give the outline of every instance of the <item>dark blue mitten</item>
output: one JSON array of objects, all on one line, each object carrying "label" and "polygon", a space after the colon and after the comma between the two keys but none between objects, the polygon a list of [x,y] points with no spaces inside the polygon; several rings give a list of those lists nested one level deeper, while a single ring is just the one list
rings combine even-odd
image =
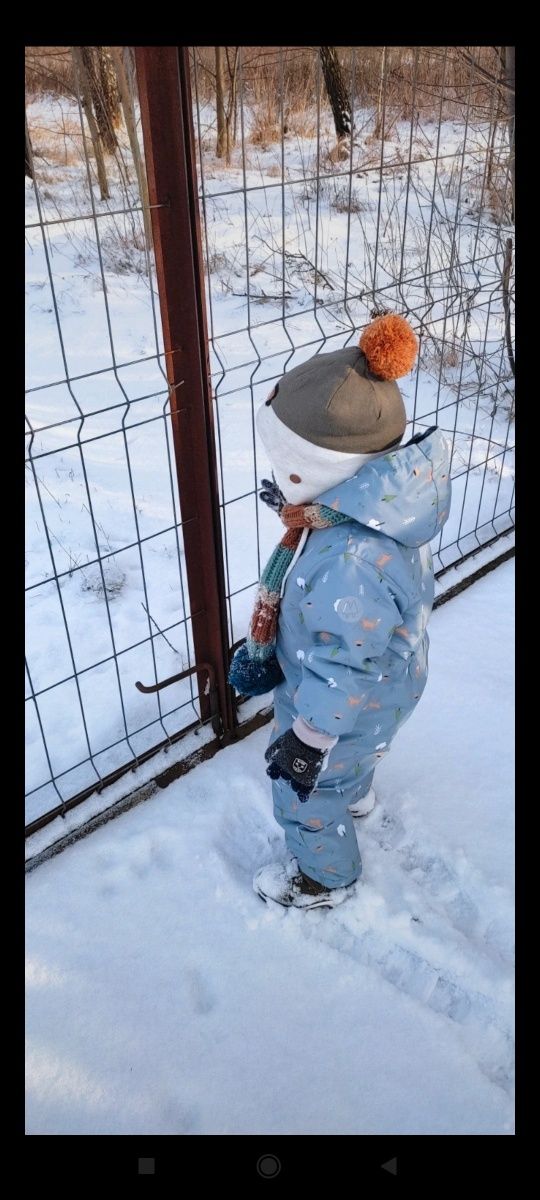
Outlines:
[{"label": "dark blue mitten", "polygon": [[244,643],[235,653],[230,666],[228,680],[230,684],[240,695],[251,696],[265,694],[272,691],[284,678],[280,665],[275,655],[264,661],[250,660],[246,644]]}]

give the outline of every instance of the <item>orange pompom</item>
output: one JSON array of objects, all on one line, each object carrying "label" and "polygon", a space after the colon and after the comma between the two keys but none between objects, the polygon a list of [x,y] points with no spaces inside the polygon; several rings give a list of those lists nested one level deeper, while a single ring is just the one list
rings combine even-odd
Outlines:
[{"label": "orange pompom", "polygon": [[395,380],[409,373],[414,365],[418,349],[418,340],[412,328],[405,318],[397,314],[387,314],[375,318],[362,334],[359,345],[365,355],[369,369],[373,374],[384,380]]}]

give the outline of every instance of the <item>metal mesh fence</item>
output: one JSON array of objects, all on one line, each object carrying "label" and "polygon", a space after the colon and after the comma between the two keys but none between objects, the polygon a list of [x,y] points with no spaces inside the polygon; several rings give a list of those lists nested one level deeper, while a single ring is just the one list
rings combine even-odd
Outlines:
[{"label": "metal mesh fence", "polygon": [[[337,137],[319,48],[193,48],[189,51],[215,420],[230,647],[244,637],[261,568],[279,535],[274,515],[257,502],[258,481],[270,470],[254,427],[257,408],[281,374],[310,356],[353,343],[374,310],[391,309],[407,314],[421,339],[418,369],[401,384],[412,434],[435,423],[447,431],[453,446],[453,513],[433,549],[439,572],[513,526],[512,142],[502,57],[454,48],[340,48],[338,55],[349,109],[350,136]],[[119,64],[122,101],[103,160],[91,121],[91,62],[86,54],[71,57],[56,91],[30,82],[27,99],[27,213],[28,383],[26,413],[27,554],[27,819],[32,824],[174,739],[205,717],[194,674],[149,695],[135,689],[137,679],[152,685],[196,666],[190,587],[199,566],[186,551],[181,510],[182,468],[171,426],[171,385],[166,366],[144,171],[139,160],[140,120],[133,56],[126,48]]]},{"label": "metal mesh fence", "polygon": [[[139,678],[150,684],[194,665],[193,645],[175,462],[170,429],[170,394],[165,370],[151,246],[145,228],[139,182],[124,119],[117,132],[117,149],[105,159],[109,197],[103,197],[75,63],[72,94],[27,96],[27,145],[30,149],[26,226],[28,387],[26,409],[27,565],[27,818],[30,822],[128,764],[136,765],[144,753],[200,718],[199,698],[191,676],[163,694],[143,695],[133,686]],[[133,112],[138,116],[134,89]]]},{"label": "metal mesh fence", "polygon": [[[238,48],[228,54],[225,76],[236,114],[236,140],[226,159],[216,157],[217,123],[212,56],[195,48],[192,68],[217,427],[219,432],[221,492],[231,642],[243,638],[261,565],[276,540],[276,520],[257,504],[257,484],[270,467],[256,433],[255,412],[281,374],[312,355],[353,343],[373,311],[396,310],[408,316],[420,337],[419,365],[411,380],[401,382],[412,434],[435,423],[447,431],[453,446],[453,512],[433,549],[439,571],[513,525],[513,469],[512,377],[505,328],[512,281],[504,275],[512,229],[511,152],[500,58],[488,63],[494,82],[481,76],[475,55],[461,57],[455,48],[347,48],[339,53],[349,101],[353,136],[337,141],[318,48]],[[366,85],[366,61],[374,81]]]}]

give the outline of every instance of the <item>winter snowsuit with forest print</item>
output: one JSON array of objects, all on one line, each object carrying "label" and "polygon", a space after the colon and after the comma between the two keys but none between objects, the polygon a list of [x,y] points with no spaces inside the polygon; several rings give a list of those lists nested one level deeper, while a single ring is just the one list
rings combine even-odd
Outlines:
[{"label": "winter snowsuit with forest print", "polygon": [[341,524],[310,533],[285,582],[281,605],[276,653],[285,678],[274,692],[275,719],[270,742],[287,730],[298,715],[323,732],[339,737],[309,799],[303,803],[284,779],[273,780],[274,815],[285,831],[287,847],[296,858],[303,873],[328,887],[346,886],[359,877],[361,865],[353,821],[347,806],[368,792],[376,765],[388,751],[394,735],[414,710],[426,684],[429,646],[426,626],[435,593],[430,543],[444,525],[450,505],[450,446],[437,428],[362,467],[356,475],[316,499],[351,519]]}]

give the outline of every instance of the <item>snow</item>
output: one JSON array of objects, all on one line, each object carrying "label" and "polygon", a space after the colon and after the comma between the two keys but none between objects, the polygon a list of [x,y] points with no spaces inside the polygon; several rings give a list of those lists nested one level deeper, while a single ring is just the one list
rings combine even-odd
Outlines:
[{"label": "snow", "polygon": [[[42,236],[33,184],[26,179],[27,326],[28,372],[31,463],[27,468],[27,697],[38,691],[40,715],[58,791],[53,786],[33,701],[28,702],[27,822],[66,799],[200,717],[199,704],[190,679],[157,694],[142,694],[133,686],[179,673],[194,661],[186,572],[170,431],[155,278],[141,246],[141,213],[117,211],[138,202],[128,145],[123,145],[123,177],[110,161],[111,199],[101,202],[81,158],[80,112],[74,102],[60,96],[35,98],[27,105],[43,218],[54,221]],[[325,157],[333,139],[330,114],[322,111],[321,138],[287,136],[282,144],[236,148],[230,168],[214,157],[210,136],[204,136],[199,175],[204,185],[204,234],[215,405],[231,644],[245,635],[261,568],[279,537],[278,519],[256,500],[255,489],[270,467],[254,425],[255,414],[276,378],[312,354],[348,345],[378,295],[397,308],[407,304],[424,327],[420,366],[401,387],[416,432],[436,420],[455,439],[453,508],[440,545],[433,545],[437,567],[477,546],[476,524],[480,541],[509,526],[513,489],[513,430],[508,421],[508,385],[498,257],[508,229],[496,223],[488,207],[463,207],[483,173],[491,128],[485,122],[427,122],[414,128],[398,119],[383,147],[385,162],[403,162],[403,170],[379,172],[380,148],[364,138],[373,113],[355,111],[360,133],[350,162],[331,167]],[[456,169],[467,194],[457,215]],[[443,336],[455,357],[444,363],[438,354]],[[208,130],[216,116],[206,104],[199,119]],[[411,152],[414,164],[408,184],[405,163]],[[245,130],[252,114],[244,104]]]},{"label": "snow", "polygon": [[508,561],[438,610],[430,618],[431,670],[424,698],[377,770],[378,804],[358,825],[364,875],[354,897],[335,911],[302,912],[265,904],[252,892],[252,872],[282,854],[282,833],[273,820],[263,755],[270,729],[263,728],[31,872],[27,880],[27,1019],[28,1041],[27,1130],[29,1134],[512,1134],[513,1128],[512,1076],[513,882],[513,564]]}]

